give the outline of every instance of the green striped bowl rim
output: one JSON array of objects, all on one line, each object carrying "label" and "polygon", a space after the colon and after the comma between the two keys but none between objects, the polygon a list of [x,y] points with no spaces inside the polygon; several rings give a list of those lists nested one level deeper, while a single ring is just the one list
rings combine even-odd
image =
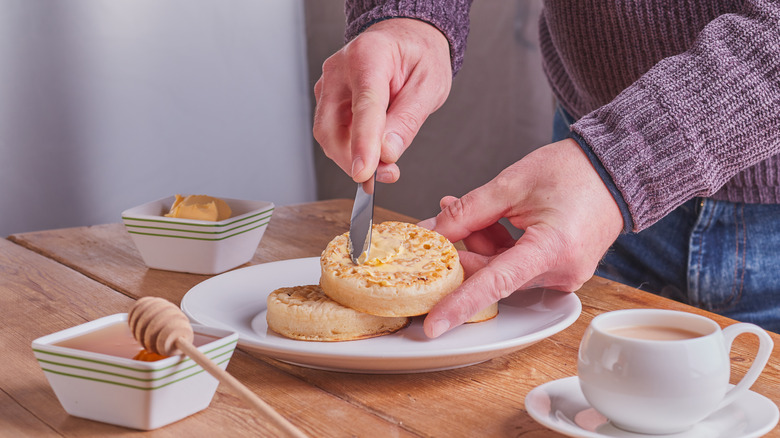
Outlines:
[{"label": "green striped bowl rim", "polygon": [[143,225],[139,225],[124,223],[129,234],[159,237],[166,237],[198,240],[217,241],[224,240],[239,235],[267,226],[270,221],[271,214],[233,228],[220,231],[202,231],[175,229]]},{"label": "green striped bowl rim", "polygon": [[[98,383],[102,383],[140,390],[149,391],[157,390],[185,380],[204,372],[206,371],[199,367],[192,374],[186,375],[178,379],[168,381],[155,386],[142,386],[91,377],[52,370],[53,369],[48,369],[42,366],[42,370],[49,373],[56,374],[66,377],[81,379]],[[219,365],[228,362],[230,358],[228,358],[216,363]]]},{"label": "green striped bowl rim", "polygon": [[[200,366],[189,358],[185,357],[174,363],[158,369],[142,369],[119,364],[38,349],[33,349],[36,354],[36,358],[43,371],[62,376],[144,390],[150,390],[159,389],[197,375],[204,371]],[[219,365],[226,363],[230,360],[237,343],[237,339],[230,342],[217,345],[204,353],[213,361]],[[148,375],[157,374],[162,371],[168,371],[166,374],[154,377]],[[127,372],[140,373],[146,377],[135,376]],[[95,365],[101,365],[108,369],[95,368]],[[44,360],[43,355],[52,356]]]},{"label": "green striped bowl rim", "polygon": [[[138,217],[127,214],[122,215],[122,221],[130,221],[139,222],[145,225],[131,224],[134,226],[156,228],[177,231],[212,230],[228,229],[228,227],[236,228],[243,225],[235,225],[247,220],[254,219],[252,222],[266,218],[270,218],[275,208],[275,206],[258,211],[253,211],[218,222],[203,221],[173,218],[166,218],[163,216],[150,216]],[[193,228],[194,230],[179,228],[171,228],[170,225],[179,225]],[[203,231],[205,232],[216,233],[225,232],[227,231]]]}]

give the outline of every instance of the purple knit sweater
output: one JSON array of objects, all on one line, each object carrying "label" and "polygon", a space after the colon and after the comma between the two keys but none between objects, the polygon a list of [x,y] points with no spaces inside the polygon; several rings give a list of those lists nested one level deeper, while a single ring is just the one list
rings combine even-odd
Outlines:
[{"label": "purple knit sweater", "polygon": [[[601,162],[622,195],[637,231],[644,229],[687,200],[699,196],[744,203],[780,203],[780,17],[780,3],[776,0],[547,0],[540,21],[540,41],[544,70],[560,104],[579,120],[572,126]],[[348,41],[373,22],[392,17],[407,17],[425,20],[440,29],[450,42],[453,69],[456,73],[462,63],[468,31],[470,0],[347,0]]]}]

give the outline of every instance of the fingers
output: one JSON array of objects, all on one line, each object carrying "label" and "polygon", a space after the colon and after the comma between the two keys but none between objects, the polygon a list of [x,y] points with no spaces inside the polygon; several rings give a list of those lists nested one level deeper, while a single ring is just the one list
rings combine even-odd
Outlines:
[{"label": "fingers", "polygon": [[394,163],[390,164],[384,163],[381,160],[377,168],[376,182],[385,183],[387,184],[396,182],[400,177],[400,170],[398,166]]},{"label": "fingers", "polygon": [[515,240],[505,227],[499,223],[494,223],[486,228],[478,231],[473,232],[468,236],[462,239],[469,251],[484,255],[492,255],[500,253],[511,247],[515,244]]},{"label": "fingers", "polygon": [[364,182],[372,176],[378,165],[382,146],[380,142],[385,130],[386,112],[389,105],[389,78],[376,69],[369,65],[350,70],[350,82],[353,95],[351,110],[352,114],[352,128],[351,151],[352,159],[350,176],[357,182]]},{"label": "fingers", "polygon": [[[451,76],[446,68],[447,76],[440,77],[416,70],[404,86],[393,95],[386,115],[384,136],[382,137],[380,162],[386,164],[393,165],[411,144],[429,115],[436,111],[443,103],[447,96],[451,85]],[[398,166],[392,166],[393,173],[387,176],[388,182],[395,182],[399,176],[399,172],[395,172]],[[418,66],[418,70],[425,70],[423,66]]]},{"label": "fingers", "polygon": [[460,262],[464,270],[465,277],[468,278],[470,277],[479,270],[487,266],[490,260],[489,256],[482,255],[467,251],[459,251]]},{"label": "fingers", "polygon": [[380,161],[384,163],[395,163],[403,153],[411,142],[413,138],[417,133],[416,130],[406,141],[396,133],[392,131],[395,119],[395,115],[390,112],[388,112],[386,123],[386,131],[390,129],[390,132],[386,132],[382,141],[382,148],[380,157]]},{"label": "fingers", "polygon": [[440,207],[442,210],[455,201],[459,199],[458,198],[453,196],[445,196],[441,198],[440,203]]},{"label": "fingers", "polygon": [[386,163],[395,163],[412,142],[429,115],[439,107],[442,100],[442,96],[431,93],[432,89],[438,88],[435,83],[424,84],[424,79],[430,78],[420,78],[420,73],[415,73],[405,85],[392,97],[392,101],[387,111],[385,130],[382,140],[382,153],[381,160]]},{"label": "fingers", "polygon": [[351,175],[352,159],[350,150],[352,117],[351,110],[351,91],[344,79],[340,58],[342,54],[338,53],[329,58],[323,65],[323,73],[315,86],[315,97],[317,101],[313,123],[313,134],[326,156],[332,160],[346,173]]},{"label": "fingers", "polygon": [[[379,72],[356,69],[351,69],[347,81],[341,71],[333,71],[327,61],[323,68],[323,75],[315,85],[315,94],[317,101],[314,118],[314,135],[326,155],[357,182],[364,182],[377,172],[377,182],[392,183],[399,179],[400,171],[395,163],[405,149],[403,141],[395,134],[383,135],[385,130],[386,110],[389,98],[388,81]],[[380,143],[380,139],[384,139],[384,145]]]},{"label": "fingers", "polygon": [[421,221],[416,224],[419,226],[430,230],[434,230],[436,226],[436,217],[432,217]]},{"label": "fingers", "polygon": [[[461,239],[469,251],[483,255],[493,255],[502,252],[511,247],[515,244],[515,239],[507,229],[501,224],[496,222],[483,229],[471,231],[467,236]],[[424,228],[438,231],[442,228],[437,227],[438,217],[433,217],[419,222],[418,225]],[[445,196],[440,202],[440,206],[443,210],[459,199],[452,196]]]},{"label": "fingers", "polygon": [[[384,133],[386,112],[389,104],[389,76],[393,71],[393,67],[388,57],[377,53],[362,39],[358,38],[324,62],[322,75],[315,85],[314,91],[317,102],[315,110],[313,129],[314,136],[327,156],[357,182],[363,182],[369,179],[377,169],[381,146],[380,141]],[[384,172],[383,180],[397,178],[398,172],[390,168]]]},{"label": "fingers", "polygon": [[[473,233],[485,229],[498,222],[510,208],[506,195],[495,183],[491,182],[472,191],[460,198],[448,197],[443,198],[440,204],[443,208],[441,213],[436,216],[435,223],[433,230],[443,235],[453,242],[467,238]],[[496,229],[492,229],[490,233],[496,234]]]}]

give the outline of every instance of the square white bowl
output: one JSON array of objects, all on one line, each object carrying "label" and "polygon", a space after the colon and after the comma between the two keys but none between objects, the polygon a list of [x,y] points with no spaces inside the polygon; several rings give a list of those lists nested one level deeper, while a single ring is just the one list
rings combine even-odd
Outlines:
[{"label": "square white bowl", "polygon": [[274,204],[266,201],[254,201],[222,198],[232,209],[232,217],[221,221],[207,221],[164,217],[175,201],[174,195],[125,210],[122,214],[122,219],[145,263],[150,268],[200,274],[219,274],[249,261],[253,256],[273,213]]},{"label": "square white bowl", "polygon": [[[122,322],[127,323],[127,313],[108,316],[38,338],[32,342],[33,352],[61,405],[71,415],[92,420],[136,429],[147,430],[155,429],[187,417],[208,407],[218,385],[219,381],[186,356],[173,356],[154,362],[146,362],[55,345],[60,342]],[[238,333],[193,324],[194,333],[215,338],[197,348],[225,370],[237,344]]]}]

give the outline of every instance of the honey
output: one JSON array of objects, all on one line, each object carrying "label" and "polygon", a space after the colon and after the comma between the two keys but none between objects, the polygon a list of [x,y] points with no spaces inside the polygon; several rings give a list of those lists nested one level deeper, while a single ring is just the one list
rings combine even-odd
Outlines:
[{"label": "honey", "polygon": [[[58,342],[54,345],[124,358],[150,362],[165,359],[167,356],[161,356],[146,350],[135,339],[126,322],[121,321],[96,330]],[[193,343],[197,347],[218,339],[211,336],[195,333]]]}]

